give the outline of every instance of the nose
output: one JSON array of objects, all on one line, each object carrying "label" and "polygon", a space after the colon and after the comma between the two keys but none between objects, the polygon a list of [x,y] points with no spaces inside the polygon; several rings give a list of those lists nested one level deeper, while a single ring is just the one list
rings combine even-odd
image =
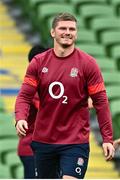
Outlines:
[{"label": "nose", "polygon": [[68,27],[66,30],[66,34],[70,34],[70,31]]}]

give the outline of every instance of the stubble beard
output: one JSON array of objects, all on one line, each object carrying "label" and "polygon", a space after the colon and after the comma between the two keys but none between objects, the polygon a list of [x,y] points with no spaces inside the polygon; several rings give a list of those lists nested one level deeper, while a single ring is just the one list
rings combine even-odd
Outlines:
[{"label": "stubble beard", "polygon": [[70,43],[63,43],[59,40],[61,39],[56,38],[55,41],[64,49],[66,49],[72,46],[75,42],[75,40],[71,41],[73,42],[69,44]]},{"label": "stubble beard", "polygon": [[62,43],[60,44],[62,48],[66,48],[65,49],[70,47],[74,44],[74,40],[73,42],[69,44],[70,43]]}]

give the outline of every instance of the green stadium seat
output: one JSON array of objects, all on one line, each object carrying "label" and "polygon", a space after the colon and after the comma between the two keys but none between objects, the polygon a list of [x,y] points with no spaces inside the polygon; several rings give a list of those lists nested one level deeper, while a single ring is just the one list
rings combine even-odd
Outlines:
[{"label": "green stadium seat", "polygon": [[77,27],[79,31],[81,28],[85,28],[86,27],[84,19],[79,15],[75,15],[75,16],[77,20]]},{"label": "green stadium seat", "polygon": [[90,4],[91,5],[85,5],[81,7],[79,7],[79,11],[78,13],[85,19],[86,25],[88,28],[90,23],[88,22],[97,17],[103,17],[107,18],[105,17],[110,17],[115,15],[114,12],[113,8],[110,6],[103,4],[104,5],[100,4],[95,4],[97,5],[93,4],[94,5]]},{"label": "green stadium seat", "polygon": [[21,162],[16,152],[17,151],[12,151],[8,153],[7,152],[4,158],[4,163],[9,166],[18,165],[16,164],[20,165],[21,163]]},{"label": "green stadium seat", "polygon": [[95,31],[100,31],[100,32],[107,29],[116,29],[120,30],[120,18],[119,18],[115,16],[111,17],[107,16],[108,17],[99,17],[95,18],[90,21],[90,28]]},{"label": "green stadium seat", "polygon": [[14,171],[15,177],[15,179],[23,179],[23,174],[24,170],[22,165],[17,165]]},{"label": "green stadium seat", "polygon": [[10,170],[10,168],[6,165],[4,165],[0,163],[0,179],[11,179],[12,177]]},{"label": "green stadium seat", "polygon": [[103,71],[102,73],[104,80],[105,84],[108,85],[116,85],[120,86],[120,73],[117,71],[113,72],[107,71]]},{"label": "green stadium seat", "polygon": [[102,45],[95,43],[94,44],[88,43],[76,43],[76,46],[80,48],[82,50],[91,55],[95,57],[101,57],[106,56],[106,53],[104,47]]},{"label": "green stadium seat", "polygon": [[110,50],[112,47],[118,44],[120,44],[120,29],[119,31],[115,30],[117,31],[113,30],[107,30],[109,31],[102,32],[99,37],[101,42],[106,49],[106,52],[109,57]]},{"label": "green stadium seat", "polygon": [[106,86],[106,90],[107,92],[108,98],[111,104],[111,101],[119,99],[120,101],[120,84],[119,86],[117,85],[109,85],[111,86]]},{"label": "green stadium seat", "polygon": [[99,58],[99,57],[96,59],[98,64],[100,67],[102,71],[111,71],[109,72],[116,71],[117,70],[116,63],[112,60],[109,59],[111,58],[103,57]]},{"label": "green stadium seat", "polygon": [[84,29],[86,28],[82,28],[78,30],[78,34],[77,37],[78,35],[77,42],[77,43],[81,43],[85,42],[88,43],[86,42],[91,43],[89,42],[93,43],[96,42],[96,37],[94,32],[90,30]]},{"label": "green stadium seat", "polygon": [[118,30],[109,30],[101,33],[100,36],[101,43],[106,46],[110,46],[115,44],[120,43],[120,28],[118,32]]},{"label": "green stadium seat", "polygon": [[66,12],[70,13],[75,14],[74,11],[74,9],[72,5],[68,5],[67,3],[60,4],[56,3],[50,3],[48,4],[43,4],[42,6],[38,6],[38,18],[42,20],[43,19],[44,19],[53,15],[56,15],[57,13]]},{"label": "green stadium seat", "polygon": [[23,3],[21,4],[25,13],[25,14],[29,15],[32,11],[36,11],[38,6],[41,5],[49,3],[58,3],[58,2],[59,1],[59,3],[64,3],[68,2],[68,0],[60,0],[56,1],[58,0],[28,0],[26,1],[22,0],[21,2]]},{"label": "green stadium seat", "polygon": [[16,137],[17,139],[16,130],[14,126],[13,122],[9,121],[11,122],[8,122],[4,120],[4,122],[0,122],[0,139],[7,137],[7,138],[12,137]]},{"label": "green stadium seat", "polygon": [[[32,8],[34,8],[34,6],[36,6],[41,5],[45,3],[45,4],[48,3],[59,3],[57,2],[61,3],[65,3],[70,1],[68,0],[29,0],[26,2],[26,6],[27,5]],[[34,9],[29,9],[32,10]]]},{"label": "green stadium seat", "polygon": [[97,3],[95,4],[99,3],[97,4],[102,3],[107,3],[107,0],[70,0],[70,3],[79,5],[80,3],[80,5],[89,3],[93,4],[91,3]]},{"label": "green stadium seat", "polygon": [[111,57],[116,59],[120,58],[120,44],[113,46],[110,50],[110,55]]},{"label": "green stadium seat", "polygon": [[120,1],[118,0],[109,0],[110,4],[114,7],[115,10],[117,15],[120,15],[119,12],[120,5]]},{"label": "green stadium seat", "polygon": [[0,139],[0,159],[2,159],[1,154],[5,152],[10,152],[8,151],[16,150],[17,149],[18,139],[19,138],[7,138],[3,139]]},{"label": "green stadium seat", "polygon": [[2,97],[0,97],[0,112],[4,112],[5,111],[5,107],[3,106],[5,106],[4,101]]},{"label": "green stadium seat", "polygon": [[118,70],[120,70],[120,44],[116,44],[118,45],[114,45],[113,47],[109,48],[109,56],[111,56],[116,62]]},{"label": "green stadium seat", "polygon": [[110,103],[110,105],[112,116],[113,128],[113,130],[114,134],[113,132],[114,138],[115,139],[120,138],[120,100],[118,99],[119,100],[115,100]]},{"label": "green stadium seat", "polygon": [[13,118],[13,115],[11,113],[1,112],[0,113],[0,123],[7,123],[5,122],[9,123],[10,121],[10,124]]},{"label": "green stadium seat", "polygon": [[76,13],[78,13],[79,5],[81,7],[83,5],[96,4],[103,4],[107,3],[107,0],[70,0],[71,4],[75,7]]}]

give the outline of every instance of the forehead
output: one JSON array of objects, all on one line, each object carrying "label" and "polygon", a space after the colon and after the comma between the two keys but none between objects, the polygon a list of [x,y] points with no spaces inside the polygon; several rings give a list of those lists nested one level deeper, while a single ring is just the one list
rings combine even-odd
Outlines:
[{"label": "forehead", "polygon": [[57,26],[57,28],[60,27],[75,27],[76,29],[76,22],[72,21],[58,21],[56,28]]}]

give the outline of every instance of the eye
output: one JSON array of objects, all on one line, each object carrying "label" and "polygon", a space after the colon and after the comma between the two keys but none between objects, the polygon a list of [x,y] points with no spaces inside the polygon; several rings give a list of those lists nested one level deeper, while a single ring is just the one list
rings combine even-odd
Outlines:
[{"label": "eye", "polygon": [[71,31],[75,31],[76,29],[71,27],[69,30]]},{"label": "eye", "polygon": [[62,30],[66,30],[66,28],[65,27],[61,27],[58,29]]}]

